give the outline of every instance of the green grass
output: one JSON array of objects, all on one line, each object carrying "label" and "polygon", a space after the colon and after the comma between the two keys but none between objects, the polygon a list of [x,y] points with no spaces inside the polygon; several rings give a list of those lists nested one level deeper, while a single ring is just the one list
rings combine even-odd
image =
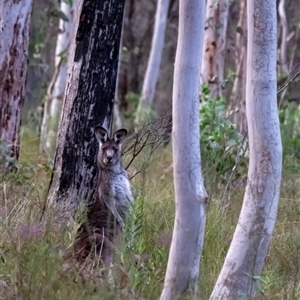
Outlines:
[{"label": "green grass", "polygon": [[[40,220],[46,197],[51,171],[51,158],[40,155],[38,151],[38,139],[28,130],[23,130],[23,137],[19,172],[10,174],[0,173],[0,299],[53,299],[158,299],[162,288],[168,257],[168,253],[171,240],[175,208],[172,175],[172,159],[170,147],[158,150],[145,174],[140,174],[131,181],[138,195],[134,209],[135,237],[134,242],[126,246],[126,238],[123,245],[119,246],[113,271],[114,277],[114,284],[105,281],[102,277],[96,261],[88,261],[82,268],[64,257],[65,250],[72,244],[78,224],[72,222],[62,229],[53,221],[55,212],[50,212],[42,224]],[[261,295],[265,294],[265,299],[300,299],[300,186],[299,171],[291,166],[300,165],[296,158],[288,158],[284,169],[280,202],[275,231],[263,272],[260,279]],[[206,184],[210,199],[207,209],[207,222],[205,240],[201,263],[199,290],[202,299],[208,299],[223,263],[236,225],[243,198],[243,186],[236,187],[230,194],[229,204],[224,210],[220,210],[218,205],[224,186],[222,182],[217,182],[218,177],[206,170]]]}]

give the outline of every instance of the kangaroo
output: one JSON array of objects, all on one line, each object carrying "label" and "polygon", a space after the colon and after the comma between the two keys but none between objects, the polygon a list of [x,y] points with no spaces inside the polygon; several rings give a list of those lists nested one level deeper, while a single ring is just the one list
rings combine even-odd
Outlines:
[{"label": "kangaroo", "polygon": [[127,173],[121,163],[121,146],[127,135],[127,129],[121,129],[115,132],[112,139],[108,137],[107,131],[102,126],[97,126],[95,129],[95,134],[99,144],[99,150],[97,160],[99,170],[99,174],[97,190],[99,200],[104,203],[112,215],[115,219],[118,226],[122,231],[125,226],[125,220],[126,214],[131,202],[133,201],[133,197],[131,191]]},{"label": "kangaroo", "polygon": [[127,135],[127,129],[120,129],[114,133],[113,138],[109,138],[106,129],[99,125],[95,127],[95,135],[99,143],[99,149],[97,157],[97,164],[99,171],[97,180],[96,197],[95,203],[90,209],[87,216],[87,221],[79,228],[78,232],[79,238],[77,242],[74,246],[74,253],[77,258],[84,258],[88,256],[93,249],[101,258],[105,262],[111,262],[113,254],[113,245],[118,234],[124,230],[127,213],[133,199],[127,173],[123,167],[121,161],[121,146]]}]

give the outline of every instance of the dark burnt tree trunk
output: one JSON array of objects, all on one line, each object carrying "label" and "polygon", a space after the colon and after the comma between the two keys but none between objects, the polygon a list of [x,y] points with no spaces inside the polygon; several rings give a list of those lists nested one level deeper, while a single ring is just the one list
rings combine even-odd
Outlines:
[{"label": "dark burnt tree trunk", "polygon": [[77,12],[75,19],[75,35],[71,44],[69,62],[68,79],[60,124],[58,132],[57,145],[53,170],[48,197],[48,204],[62,203],[66,209],[63,217],[71,217],[79,202],[91,199],[94,193],[97,171],[96,164],[97,144],[94,135],[94,128],[97,123],[109,129],[112,121],[114,97],[118,63],[118,58],[122,25],[124,6],[124,0],[104,0],[100,1],[88,0],[79,0]]},{"label": "dark burnt tree trunk", "polygon": [[[20,145],[20,138],[19,134],[21,119],[21,109],[23,105],[25,96],[25,90],[27,70],[27,61],[29,37],[29,26],[33,0],[23,0],[19,1],[10,1],[0,2],[0,35],[1,39],[0,44],[0,129],[0,138],[8,152],[7,155],[18,160]],[[5,167],[10,167],[10,163],[5,163]]]}]

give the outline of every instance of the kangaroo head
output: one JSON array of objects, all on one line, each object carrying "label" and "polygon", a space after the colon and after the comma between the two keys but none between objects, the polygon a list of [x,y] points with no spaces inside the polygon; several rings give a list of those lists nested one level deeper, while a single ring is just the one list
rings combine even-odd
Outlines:
[{"label": "kangaroo head", "polygon": [[95,128],[95,135],[99,143],[98,162],[102,167],[112,167],[120,163],[121,157],[121,146],[125,139],[127,135],[127,129],[120,129],[114,133],[113,138],[109,138],[108,134],[106,129],[101,126],[97,125]]}]

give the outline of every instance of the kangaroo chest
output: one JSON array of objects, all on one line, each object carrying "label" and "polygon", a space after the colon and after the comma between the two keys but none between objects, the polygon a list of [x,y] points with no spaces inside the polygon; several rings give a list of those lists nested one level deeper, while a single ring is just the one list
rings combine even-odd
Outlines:
[{"label": "kangaroo chest", "polygon": [[113,198],[117,203],[115,204],[125,205],[126,207],[129,201],[130,203],[133,199],[130,187],[130,184],[128,179],[126,175],[122,173],[118,173],[120,174],[110,174],[110,176],[102,176],[107,174],[101,174],[100,179],[100,184],[98,187],[98,193],[103,196],[109,196]]}]

